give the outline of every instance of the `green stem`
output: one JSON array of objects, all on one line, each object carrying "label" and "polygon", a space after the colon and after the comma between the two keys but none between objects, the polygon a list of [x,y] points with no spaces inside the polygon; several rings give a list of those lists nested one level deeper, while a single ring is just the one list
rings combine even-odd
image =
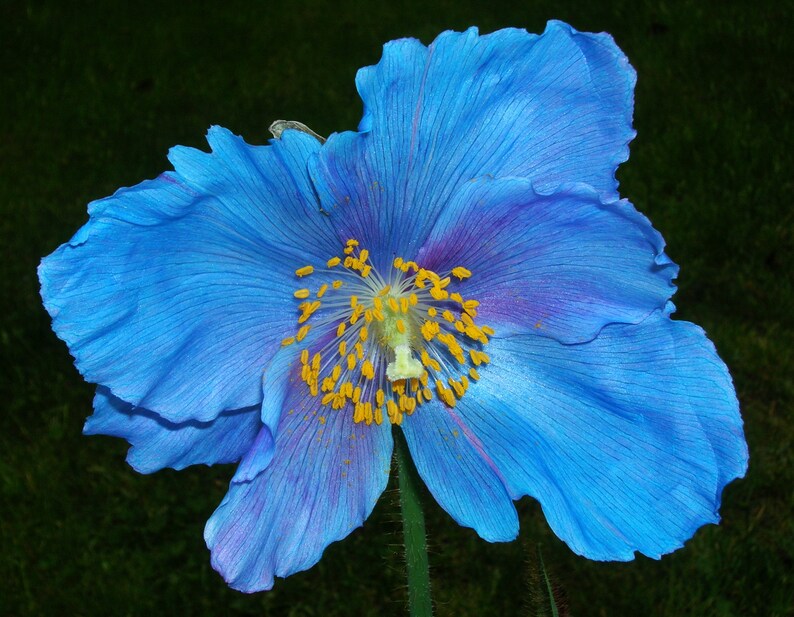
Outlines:
[{"label": "green stem", "polygon": [[540,544],[538,544],[537,549],[540,566],[544,578],[552,615],[552,617],[559,617],[559,613],[554,596],[553,589],[547,572],[545,566],[541,551]]},{"label": "green stem", "polygon": [[429,576],[429,568],[424,517],[419,496],[419,478],[410,456],[409,450],[401,429],[395,427],[394,433],[395,449],[398,471],[400,502],[403,524],[409,603],[409,613],[411,617],[432,617],[432,606]]}]

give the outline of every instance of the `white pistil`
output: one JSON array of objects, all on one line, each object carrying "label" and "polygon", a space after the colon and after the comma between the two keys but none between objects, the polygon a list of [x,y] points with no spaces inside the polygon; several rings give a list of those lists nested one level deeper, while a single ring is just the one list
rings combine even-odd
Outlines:
[{"label": "white pistil", "polygon": [[395,361],[388,364],[386,368],[386,376],[389,381],[394,381],[406,379],[418,379],[423,374],[424,369],[420,361],[413,357],[410,346],[406,344],[400,344],[394,347],[395,357]]}]

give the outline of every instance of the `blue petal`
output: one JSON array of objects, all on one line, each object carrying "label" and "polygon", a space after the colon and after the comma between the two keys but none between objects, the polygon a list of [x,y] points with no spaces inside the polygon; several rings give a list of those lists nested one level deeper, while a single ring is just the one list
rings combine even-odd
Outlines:
[{"label": "blue petal", "polygon": [[302,349],[323,349],[334,338],[335,332],[333,328],[313,328],[300,345],[291,345],[281,348],[275,355],[263,374],[263,398],[261,408],[261,419],[263,426],[254,444],[243,459],[234,477],[232,482],[247,482],[253,479],[267,467],[272,459],[275,447],[275,440],[283,410],[298,378],[293,373]]},{"label": "blue petal", "polygon": [[548,338],[528,335],[492,340],[488,347],[492,363],[455,408],[465,426],[481,441],[484,450],[499,470],[514,499],[526,494],[538,499],[553,530],[577,553],[598,560],[631,560],[636,550],[655,559],[680,547],[701,525],[716,522],[723,486],[745,473],[748,455],[737,403],[729,373],[701,329],[690,323],[672,321],[658,312],[639,325],[608,325],[594,341],[579,345],[562,345]]},{"label": "blue petal", "polygon": [[480,300],[478,311],[482,323],[494,326],[499,334],[534,331],[566,343],[582,342],[593,339],[604,325],[611,323],[638,323],[655,310],[663,308],[675,289],[672,281],[678,269],[663,252],[664,243],[658,231],[626,201],[605,202],[587,185],[567,185],[552,193],[536,191],[529,180],[518,178],[493,179],[483,178],[463,186],[441,214],[418,258],[422,265],[439,273],[463,265],[474,273],[459,289],[465,297]]},{"label": "blue petal", "polygon": [[[356,82],[366,110],[358,132],[333,135],[309,165],[322,203],[347,236],[383,242],[375,248],[412,258],[439,212],[462,183],[483,175],[528,177],[543,187],[569,182],[586,182],[608,196],[616,195],[617,185],[614,176],[617,166],[628,158],[628,142],[636,135],[631,126],[635,72],[609,35],[579,33],[561,22],[550,22],[543,36],[531,35],[522,30],[504,29],[481,37],[474,28],[462,33],[444,32],[427,48],[413,38],[388,42],[378,65],[360,70]],[[381,255],[376,267],[385,267],[390,255]]]},{"label": "blue petal", "polygon": [[136,407],[115,397],[105,388],[99,386],[94,401],[94,414],[87,419],[84,428],[84,435],[104,435],[125,438],[131,445],[126,461],[139,473],[151,473],[164,468],[182,469],[190,465],[238,462],[250,447],[260,427],[259,409],[254,407],[223,413],[211,422],[204,423],[193,421],[177,424],[166,421],[150,411]]},{"label": "blue petal", "polygon": [[207,523],[204,539],[212,552],[212,565],[233,588],[246,592],[253,592],[272,588],[275,576],[284,577],[313,566],[330,543],[343,539],[368,517],[388,480],[392,447],[391,430],[389,424],[377,425],[354,424],[351,413],[334,411],[322,417],[317,397],[308,396],[301,383],[287,398],[276,439],[275,453],[270,464],[263,472],[246,482],[233,482],[226,497]]},{"label": "blue petal", "polygon": [[452,517],[460,525],[472,528],[484,539],[492,542],[514,540],[518,534],[518,520],[517,513],[498,471],[476,438],[463,424],[455,412],[434,399],[403,420],[402,427],[414,462],[418,471],[434,498]]},{"label": "blue petal", "polygon": [[275,448],[274,432],[267,426],[262,426],[253,442],[245,454],[241,459],[232,481],[235,482],[247,482],[252,480],[268,466],[272,459]]},{"label": "blue petal", "polygon": [[54,330],[68,345],[84,378],[108,387],[119,398],[150,410],[172,422],[207,421],[226,410],[258,405],[261,400],[261,372],[284,337],[294,332],[294,270],[313,257],[326,260],[332,245],[324,245],[327,235],[316,226],[326,224],[326,217],[316,215],[317,204],[306,171],[306,158],[320,147],[316,139],[291,130],[270,146],[252,147],[222,128],[213,127],[208,134],[212,154],[184,148],[172,149],[171,159],[177,169],[90,205],[90,220],[72,240],[43,260],[39,273],[45,307],[52,316]]}]

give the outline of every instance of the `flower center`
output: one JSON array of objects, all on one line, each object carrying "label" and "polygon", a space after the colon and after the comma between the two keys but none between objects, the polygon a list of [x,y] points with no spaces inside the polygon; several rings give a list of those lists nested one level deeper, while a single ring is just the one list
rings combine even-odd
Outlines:
[{"label": "flower center", "polygon": [[369,250],[359,248],[359,242],[351,238],[343,249],[344,256],[331,257],[322,269],[307,265],[294,271],[299,279],[316,273],[322,279],[316,289],[300,288],[293,294],[299,302],[296,334],[282,340],[282,345],[302,344],[313,327],[316,333],[300,352],[301,378],[312,396],[318,397],[322,406],[335,410],[351,408],[356,422],[382,423],[385,416],[395,425],[435,396],[451,408],[465,395],[471,383],[479,379],[478,367],[490,361],[483,349],[495,331],[487,326],[476,324],[478,301],[464,298],[457,289],[473,274],[461,265],[446,273],[437,273],[397,256],[389,273],[379,273],[369,262]]}]

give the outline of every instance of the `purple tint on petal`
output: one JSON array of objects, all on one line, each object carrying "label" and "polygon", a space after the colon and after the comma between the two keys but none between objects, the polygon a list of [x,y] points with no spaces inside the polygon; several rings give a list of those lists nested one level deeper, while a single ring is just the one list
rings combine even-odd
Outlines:
[{"label": "purple tint on petal", "polygon": [[664,241],[651,224],[626,201],[605,201],[589,186],[580,184],[560,186],[556,191],[539,192],[530,181],[522,178],[482,178],[465,184],[443,210],[418,256],[421,265],[438,272],[447,272],[460,265],[472,271],[472,277],[459,284],[454,278],[449,291],[459,291],[465,298],[479,301],[478,320],[495,328],[499,335],[531,332],[567,343],[588,342],[608,323],[636,323],[664,306],[675,289],[672,280],[679,270],[664,253]]},{"label": "purple tint on petal", "polygon": [[[204,536],[212,554],[212,565],[233,588],[249,593],[269,589],[273,586],[275,576],[284,577],[313,566],[330,543],[345,538],[367,518],[386,485],[390,470],[392,445],[390,424],[354,424],[352,412],[324,409],[302,384],[289,390],[276,437],[275,451],[269,466],[248,482],[233,482],[226,497],[207,523]],[[299,381],[299,375],[294,372],[291,378]]]}]

